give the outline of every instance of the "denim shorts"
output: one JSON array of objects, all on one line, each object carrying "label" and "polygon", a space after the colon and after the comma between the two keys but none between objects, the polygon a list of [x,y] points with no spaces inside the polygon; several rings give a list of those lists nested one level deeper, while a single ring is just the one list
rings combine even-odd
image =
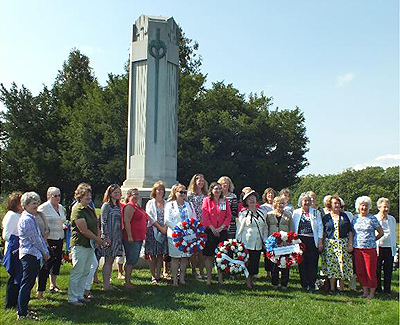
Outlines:
[{"label": "denim shorts", "polygon": [[132,243],[124,240],[123,243],[125,251],[126,259],[126,264],[130,265],[134,265],[138,262],[142,245],[143,241],[135,241]]}]

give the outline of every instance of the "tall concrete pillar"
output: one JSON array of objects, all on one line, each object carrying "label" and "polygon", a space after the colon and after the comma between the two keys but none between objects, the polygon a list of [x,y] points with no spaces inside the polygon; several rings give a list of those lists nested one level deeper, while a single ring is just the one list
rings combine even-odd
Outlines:
[{"label": "tall concrete pillar", "polygon": [[172,17],[158,17],[141,15],[133,25],[132,32],[130,59],[129,87],[128,130],[126,179],[122,187],[124,194],[127,189],[135,187],[144,192],[148,192],[155,181],[162,180],[168,188],[176,183],[177,171],[177,116],[178,94],[179,52],[178,46],[179,34],[177,25]]}]

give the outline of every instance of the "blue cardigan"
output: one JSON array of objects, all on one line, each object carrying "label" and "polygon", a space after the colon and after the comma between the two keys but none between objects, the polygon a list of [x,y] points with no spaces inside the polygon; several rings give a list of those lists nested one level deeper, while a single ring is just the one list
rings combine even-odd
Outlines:
[{"label": "blue cardigan", "polygon": [[[352,230],[351,223],[347,215],[346,214],[341,212],[339,218],[339,236],[340,238],[344,238],[348,237],[349,232],[353,231]],[[324,231],[326,238],[333,239],[334,239],[334,223],[331,214],[326,214],[323,218],[322,220]]]}]

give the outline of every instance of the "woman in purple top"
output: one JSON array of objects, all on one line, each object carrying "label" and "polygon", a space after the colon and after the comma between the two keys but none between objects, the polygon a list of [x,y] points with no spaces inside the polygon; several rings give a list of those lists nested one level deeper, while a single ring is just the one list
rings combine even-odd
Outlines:
[{"label": "woman in purple top", "polygon": [[17,306],[18,312],[18,319],[32,318],[36,319],[37,317],[31,314],[28,314],[28,305],[30,298],[30,294],[33,287],[40,268],[40,261],[42,258],[45,260],[49,259],[49,252],[47,246],[43,237],[39,231],[35,220],[35,216],[37,213],[37,209],[40,203],[40,198],[38,194],[34,192],[27,192],[22,195],[21,200],[21,204],[24,210],[22,213],[18,223],[19,246],[19,257],[22,263],[23,273],[21,284],[18,296],[18,302]]}]

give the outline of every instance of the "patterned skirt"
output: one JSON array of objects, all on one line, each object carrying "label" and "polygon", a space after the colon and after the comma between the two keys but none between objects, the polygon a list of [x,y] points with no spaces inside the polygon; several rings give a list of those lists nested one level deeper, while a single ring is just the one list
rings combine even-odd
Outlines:
[{"label": "patterned skirt", "polygon": [[353,274],[353,267],[352,258],[351,254],[347,251],[348,243],[348,238],[328,239],[327,237],[325,240],[325,246],[324,250],[322,254],[321,269],[321,273],[329,278],[345,279],[350,280]]}]

